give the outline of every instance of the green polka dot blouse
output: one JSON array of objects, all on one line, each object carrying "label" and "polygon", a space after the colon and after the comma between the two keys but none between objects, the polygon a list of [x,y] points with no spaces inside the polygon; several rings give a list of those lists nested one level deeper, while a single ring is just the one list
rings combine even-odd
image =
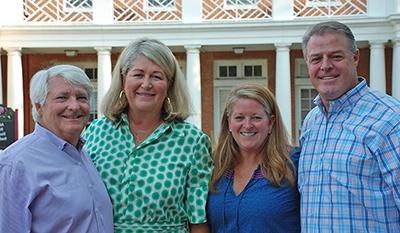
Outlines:
[{"label": "green polka dot blouse", "polygon": [[135,145],[134,139],[130,131],[126,114],[122,114],[121,121],[114,123],[105,117],[93,121],[85,131],[83,136],[86,140],[85,148],[105,182],[113,204],[115,232],[188,232],[188,223],[198,224],[206,222],[205,208],[208,190],[208,182],[210,178],[212,169],[211,146],[209,137],[193,125],[186,122],[164,123],[157,128],[148,138],[139,145]]}]

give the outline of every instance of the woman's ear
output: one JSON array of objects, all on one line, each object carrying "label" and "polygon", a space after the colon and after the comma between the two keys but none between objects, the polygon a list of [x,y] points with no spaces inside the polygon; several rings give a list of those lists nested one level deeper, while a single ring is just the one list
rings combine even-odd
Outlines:
[{"label": "woman's ear", "polygon": [[267,133],[271,134],[272,132],[272,130],[274,127],[276,119],[275,115],[271,115],[269,118],[268,127],[269,125],[269,132]]}]

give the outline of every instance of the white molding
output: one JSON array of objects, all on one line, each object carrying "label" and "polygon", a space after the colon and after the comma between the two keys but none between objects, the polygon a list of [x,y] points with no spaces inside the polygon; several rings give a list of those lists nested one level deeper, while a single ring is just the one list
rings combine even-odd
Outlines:
[{"label": "white molding", "polygon": [[[124,47],[133,40],[139,37],[147,37],[160,39],[169,46],[181,46],[185,44],[202,44],[204,47],[209,45],[213,46],[234,44],[235,45],[246,45],[250,44],[257,45],[273,44],[277,42],[290,43],[301,43],[301,38],[308,27],[319,21],[313,20],[302,20],[298,19],[294,21],[264,22],[223,23],[203,24],[184,24],[180,23],[160,24],[139,24],[134,27],[130,24],[116,25],[42,25],[4,26],[0,32],[0,38],[3,47],[12,47],[19,46],[23,48],[87,47],[92,48],[96,46]],[[356,40],[360,41],[377,40],[381,39],[386,40],[393,37],[394,31],[393,19],[382,18],[366,19],[343,20],[341,21],[348,24],[355,34]]]}]

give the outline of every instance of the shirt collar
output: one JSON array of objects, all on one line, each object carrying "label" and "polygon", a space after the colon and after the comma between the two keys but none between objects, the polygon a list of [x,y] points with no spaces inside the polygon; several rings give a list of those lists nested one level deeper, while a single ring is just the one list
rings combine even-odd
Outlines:
[{"label": "shirt collar", "polygon": [[[362,96],[367,93],[368,89],[365,78],[359,77],[358,78],[359,83],[353,88],[337,99],[332,101],[329,101],[329,112],[334,113],[332,112],[337,112],[346,107],[354,105],[361,97]],[[322,112],[326,112],[323,104],[320,95],[316,95],[318,96],[314,99],[314,104],[315,104],[320,108]]]},{"label": "shirt collar", "polygon": [[[53,132],[42,126],[38,123],[36,121],[35,126],[34,133],[42,136],[46,138],[52,143],[56,146],[61,150],[63,150],[67,145],[71,146],[75,147],[74,146],[59,137],[53,133]],[[80,151],[81,151],[83,146],[85,143],[85,141],[81,138],[80,138],[77,145],[77,150]]]},{"label": "shirt collar", "polygon": [[[264,178],[264,176],[262,172],[261,167],[259,164],[254,172],[253,171],[252,179],[257,179]],[[234,170],[232,168],[228,168],[224,173],[224,176],[228,179],[229,179],[233,180],[234,178]]]},{"label": "shirt collar", "polygon": [[[168,130],[172,130],[173,134],[177,135],[178,136],[183,136],[184,134],[176,125],[174,122],[164,122],[156,129],[155,129],[149,137],[139,145],[137,146],[142,147],[156,140],[160,137]],[[122,113],[120,118],[115,124],[117,128],[120,127],[128,127],[129,129],[129,123],[128,116],[126,113]]]}]

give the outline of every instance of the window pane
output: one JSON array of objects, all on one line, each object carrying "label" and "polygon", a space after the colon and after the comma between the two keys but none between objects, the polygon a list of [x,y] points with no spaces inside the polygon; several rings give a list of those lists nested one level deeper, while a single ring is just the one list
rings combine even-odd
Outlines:
[{"label": "window pane", "polygon": [[225,66],[220,66],[219,69],[219,77],[227,77],[227,67]]},{"label": "window pane", "polygon": [[236,5],[253,5],[255,4],[255,0],[227,0],[226,3],[226,4],[231,6]]},{"label": "window pane", "polygon": [[229,77],[237,77],[237,67],[235,66],[229,66]]},{"label": "window pane", "polygon": [[310,103],[308,99],[302,99],[301,101],[302,105],[301,108],[304,109],[309,110],[310,106]]},{"label": "window pane", "polygon": [[75,7],[82,8],[91,8],[93,5],[92,0],[66,0],[66,7],[69,8],[77,8]]},{"label": "window pane", "polygon": [[254,76],[262,76],[262,66],[260,65],[255,65],[254,68]]},{"label": "window pane", "polygon": [[92,80],[94,75],[93,73],[93,69],[85,69],[85,72],[86,74],[89,78],[90,79]]},{"label": "window pane", "polygon": [[84,71],[91,81],[92,80],[97,80],[97,68],[85,68]]},{"label": "window pane", "polygon": [[252,77],[253,75],[253,67],[251,66],[245,66],[244,69],[244,76],[247,77]]},{"label": "window pane", "polygon": [[90,103],[90,112],[97,112],[97,91],[94,91],[93,94],[93,96],[91,96]]},{"label": "window pane", "polygon": [[151,7],[171,7],[175,6],[175,0],[148,0],[148,6]]}]

